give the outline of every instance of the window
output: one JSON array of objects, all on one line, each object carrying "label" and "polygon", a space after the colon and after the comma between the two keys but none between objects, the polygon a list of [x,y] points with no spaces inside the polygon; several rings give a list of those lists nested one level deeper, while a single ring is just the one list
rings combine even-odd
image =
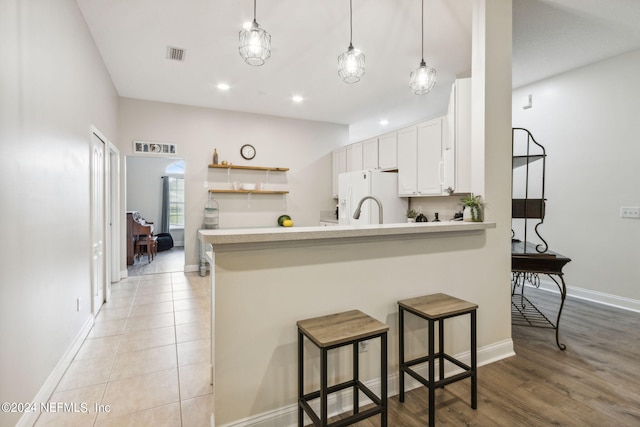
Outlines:
[{"label": "window", "polygon": [[170,227],[184,227],[184,178],[180,177],[169,177],[169,188],[170,210]]},{"label": "window", "polygon": [[170,220],[170,228],[184,228],[184,222],[185,213],[184,202],[185,198],[184,185],[184,161],[180,160],[172,163],[166,168],[165,172],[169,177],[169,198]]}]

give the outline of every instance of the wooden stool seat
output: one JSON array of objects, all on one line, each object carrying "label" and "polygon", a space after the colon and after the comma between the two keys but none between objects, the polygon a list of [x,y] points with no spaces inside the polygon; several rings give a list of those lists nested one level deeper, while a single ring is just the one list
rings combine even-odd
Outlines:
[{"label": "wooden stool seat", "polygon": [[[308,415],[314,426],[329,426],[334,425],[345,426],[350,425],[377,414],[381,414],[381,426],[387,427],[387,336],[388,326],[358,310],[344,312],[303,320],[297,322],[298,332],[298,423],[299,427],[304,425],[304,412]],[[379,398],[359,380],[359,343],[374,338],[381,338],[381,392]],[[333,386],[328,386],[327,354],[329,350],[347,345],[351,345],[353,354],[353,379]],[[304,337],[306,337],[321,350],[320,365],[320,390],[304,393]],[[328,395],[349,388],[353,388],[353,414],[334,423],[327,424],[328,417],[327,400]],[[374,406],[363,411],[359,410],[359,392],[363,392],[367,397],[373,401]],[[320,398],[320,416],[309,406],[309,401]]]},{"label": "wooden stool seat", "polygon": [[[467,378],[471,378],[471,405],[472,409],[477,409],[477,357],[476,312],[478,305],[442,293],[400,300],[399,302],[399,401],[404,403],[404,373],[408,374],[429,389],[429,426],[435,426],[435,389],[442,388],[446,385]],[[448,318],[470,314],[470,331],[471,335],[470,352],[470,366],[444,352],[444,320]],[[405,311],[428,321],[428,355],[406,361],[404,351],[404,321]],[[446,377],[444,368],[445,360],[461,368],[463,372]],[[427,362],[428,364],[428,374],[427,379],[410,367]],[[435,325],[438,321],[438,352],[435,351]],[[435,364],[438,360],[438,381],[435,377]]]}]

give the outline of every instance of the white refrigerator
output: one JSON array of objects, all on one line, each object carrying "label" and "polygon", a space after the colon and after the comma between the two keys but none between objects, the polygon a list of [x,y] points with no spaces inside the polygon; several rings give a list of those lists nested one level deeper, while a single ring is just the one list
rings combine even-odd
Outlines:
[{"label": "white refrigerator", "polygon": [[398,178],[397,173],[364,170],[362,171],[347,172],[339,174],[339,194],[338,213],[340,225],[373,224],[379,224],[379,211],[377,203],[373,200],[369,199],[364,202],[361,209],[360,219],[354,219],[353,216],[360,200],[367,196],[374,196],[382,202],[383,210],[383,224],[406,222],[406,212],[409,200],[398,197]]}]

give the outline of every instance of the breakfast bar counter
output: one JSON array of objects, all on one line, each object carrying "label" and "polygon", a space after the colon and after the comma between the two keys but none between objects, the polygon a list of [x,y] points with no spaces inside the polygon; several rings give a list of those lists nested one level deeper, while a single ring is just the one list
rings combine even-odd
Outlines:
[{"label": "breakfast bar counter", "polygon": [[[263,421],[270,425],[294,425],[297,419],[297,320],[357,309],[389,326],[389,394],[394,395],[397,367],[397,301],[431,293],[444,292],[478,304],[478,348],[479,364],[513,355],[510,326],[510,295],[504,292],[507,275],[496,280],[496,271],[509,272],[508,234],[499,237],[495,223],[442,222],[324,227],[283,227],[199,230],[199,240],[211,246],[206,254],[211,270],[211,360],[214,391],[216,425],[246,425]],[[380,354],[374,339],[370,351],[360,355],[363,360],[361,378],[376,392],[381,384],[369,383],[380,375],[363,367],[376,367],[375,357]],[[468,348],[468,338],[462,331],[468,329],[454,327],[446,334],[452,353],[464,358]],[[330,382],[342,380],[350,356],[336,349],[337,367]],[[312,352],[305,366],[313,366],[319,362]],[[305,381],[311,388],[318,379],[311,375]],[[411,351],[423,350],[418,342]],[[340,397],[329,406],[341,404]]]},{"label": "breakfast bar counter", "polygon": [[315,226],[303,227],[266,227],[233,229],[199,230],[199,237],[203,242],[213,245],[215,252],[235,250],[245,250],[249,247],[270,247],[274,245],[287,245],[293,243],[303,243],[308,245],[323,244],[333,244],[337,242],[349,242],[401,237],[408,238],[424,237],[425,234],[446,233],[477,232],[490,228],[495,228],[495,223],[452,221],[448,222],[407,223],[364,225],[353,226],[347,225],[328,227]]}]

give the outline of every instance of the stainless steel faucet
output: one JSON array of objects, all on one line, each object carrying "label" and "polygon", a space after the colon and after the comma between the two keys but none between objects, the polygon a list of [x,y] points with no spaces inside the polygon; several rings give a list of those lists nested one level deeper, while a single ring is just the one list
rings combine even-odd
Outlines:
[{"label": "stainless steel faucet", "polygon": [[382,203],[379,199],[374,196],[365,196],[360,200],[356,209],[353,216],[354,219],[359,219],[361,212],[361,208],[364,201],[368,199],[374,200],[378,205],[379,213],[379,224],[383,224],[383,208]]}]

